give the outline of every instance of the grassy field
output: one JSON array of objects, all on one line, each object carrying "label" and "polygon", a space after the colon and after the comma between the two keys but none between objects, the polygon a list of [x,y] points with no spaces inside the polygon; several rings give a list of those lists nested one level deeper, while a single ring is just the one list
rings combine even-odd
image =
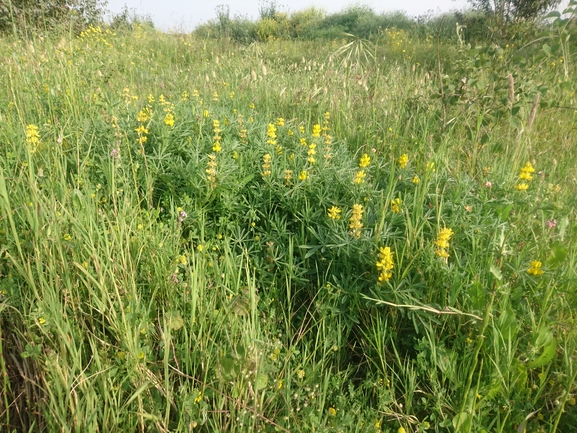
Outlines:
[{"label": "grassy field", "polygon": [[547,39],[523,46],[517,43],[474,47],[427,38],[415,39],[403,30],[388,29],[371,41],[351,38],[328,41],[271,41],[246,45],[188,35],[167,35],[145,27],[119,32],[95,26],[78,35],[62,33],[23,41],[7,37],[0,40],[0,308],[0,430],[63,432],[473,432],[577,432],[576,273],[577,212],[575,58],[563,28],[551,29]]}]

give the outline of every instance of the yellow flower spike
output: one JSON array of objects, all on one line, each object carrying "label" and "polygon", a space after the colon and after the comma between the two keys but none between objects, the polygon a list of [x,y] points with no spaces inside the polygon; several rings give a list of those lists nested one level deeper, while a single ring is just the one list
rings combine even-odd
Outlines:
[{"label": "yellow flower spike", "polygon": [[303,171],[300,172],[299,176],[299,180],[302,181],[306,180],[308,176],[307,172],[303,170]]},{"label": "yellow flower spike", "polygon": [[353,205],[352,215],[349,221],[349,227],[351,230],[351,234],[357,237],[361,237],[361,230],[363,226],[362,222],[362,218],[364,211],[363,205],[358,204]]},{"label": "yellow flower spike", "polygon": [[394,268],[393,253],[389,247],[380,247],[379,260],[376,262],[376,266],[380,273],[378,279],[379,283],[385,282],[389,280],[392,276],[391,270]]},{"label": "yellow flower spike", "polygon": [[319,124],[315,124],[313,127],[312,133],[312,137],[319,138],[320,136],[321,131],[321,127]]},{"label": "yellow flower spike", "polygon": [[409,160],[407,154],[402,154],[397,161],[399,165],[400,168],[403,169],[405,168]]},{"label": "yellow flower spike", "polygon": [[412,183],[417,184],[419,184],[420,180],[418,176],[416,175],[415,175],[412,180]]},{"label": "yellow flower spike", "polygon": [[168,126],[170,127],[174,126],[175,122],[174,115],[171,113],[167,113],[164,119],[164,123]]},{"label": "yellow flower spike", "polygon": [[402,200],[399,198],[395,198],[397,199],[392,200],[391,205],[391,211],[394,213],[400,213],[401,211]]},{"label": "yellow flower spike", "polygon": [[526,271],[531,275],[538,276],[543,274],[543,270],[541,269],[542,265],[543,264],[539,261],[531,261],[530,265],[532,266]]},{"label": "yellow flower spike", "polygon": [[137,132],[137,134],[148,134],[149,131],[142,125],[141,125],[135,129],[135,132]]},{"label": "yellow flower spike", "polygon": [[263,178],[270,177],[271,175],[271,164],[272,158],[270,154],[265,154],[263,157],[263,163],[262,165],[263,171],[261,174]]},{"label": "yellow flower spike", "polygon": [[370,158],[365,152],[360,159],[359,166],[361,168],[365,168],[369,166],[370,162]]},{"label": "yellow flower spike", "polygon": [[152,113],[149,108],[144,108],[138,113],[137,117],[137,121],[141,123],[144,123],[151,119]]},{"label": "yellow flower spike", "polygon": [[328,217],[331,219],[336,220],[340,219],[340,214],[342,211],[341,209],[335,206],[332,206],[332,207],[328,209]]},{"label": "yellow flower spike", "polygon": [[449,257],[447,250],[449,247],[449,242],[454,233],[452,229],[448,228],[444,228],[439,231],[437,239],[434,243],[438,248],[435,249],[435,254],[440,257],[446,259]]},{"label": "yellow flower spike", "polygon": [[40,136],[38,132],[38,127],[32,124],[28,125],[27,125],[25,134],[26,136],[26,143],[30,146],[30,150],[32,153],[36,152],[36,151],[40,145]]},{"label": "yellow flower spike", "polygon": [[527,162],[524,167],[523,166],[520,170],[519,178],[523,180],[527,180],[529,181],[533,179],[532,173],[536,171],[530,162]]},{"label": "yellow flower spike", "polygon": [[355,174],[354,183],[359,184],[365,183],[364,182],[364,180],[366,176],[366,174],[364,170],[360,170]]},{"label": "yellow flower spike", "polygon": [[514,186],[515,189],[519,191],[526,191],[528,189],[529,185],[523,182]]}]

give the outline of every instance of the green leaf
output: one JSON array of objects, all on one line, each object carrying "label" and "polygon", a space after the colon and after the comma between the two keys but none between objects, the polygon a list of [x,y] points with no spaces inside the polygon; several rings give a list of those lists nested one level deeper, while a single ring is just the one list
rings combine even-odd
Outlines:
[{"label": "green leaf", "polygon": [[250,308],[249,301],[243,297],[239,295],[238,295],[232,300],[231,305],[232,311],[236,314],[240,316],[244,316],[248,314],[250,312]]},{"label": "green leaf", "polygon": [[561,16],[560,12],[556,11],[552,11],[543,18],[559,18]]},{"label": "green leaf", "polygon": [[544,52],[548,55],[551,55],[551,48],[548,44],[544,44],[542,48]]},{"label": "green leaf", "polygon": [[546,264],[550,267],[556,267],[560,265],[566,258],[568,254],[567,248],[565,246],[561,241],[554,241],[551,245],[551,252],[547,260],[546,259]]},{"label": "green leaf", "polygon": [[268,377],[266,374],[262,373],[258,373],[256,377],[255,384],[255,386],[256,390],[260,390],[264,389],[267,385],[268,381]]},{"label": "green leaf", "polygon": [[496,279],[500,281],[502,278],[502,274],[499,268],[493,264],[491,264],[490,267],[490,271],[494,276]]},{"label": "green leaf", "polygon": [[562,240],[564,240],[567,229],[569,225],[569,220],[567,216],[566,216],[560,221],[559,226],[559,238]]},{"label": "green leaf", "polygon": [[461,412],[454,417],[452,421],[455,433],[465,432],[469,432],[471,430],[472,422],[472,415],[466,412]]},{"label": "green leaf", "polygon": [[180,311],[172,311],[167,315],[168,323],[170,329],[175,331],[180,329],[184,326],[184,321],[179,312]]},{"label": "green leaf", "polygon": [[225,357],[220,359],[220,372],[223,379],[228,382],[233,380],[236,378],[235,369],[235,360],[229,357]]},{"label": "green leaf", "polygon": [[554,358],[556,353],[557,346],[557,342],[553,335],[551,331],[548,327],[543,327],[539,329],[534,345],[536,352],[542,348],[541,354],[534,360],[529,363],[527,367],[532,369],[542,367],[546,365],[551,362]]}]

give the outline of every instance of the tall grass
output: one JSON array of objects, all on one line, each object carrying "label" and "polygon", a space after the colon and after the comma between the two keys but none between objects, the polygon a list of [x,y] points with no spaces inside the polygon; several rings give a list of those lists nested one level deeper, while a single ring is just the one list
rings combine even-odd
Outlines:
[{"label": "tall grass", "polygon": [[[5,431],[460,431],[574,431],[575,419],[575,240],[574,111],[555,107],[574,107],[574,74],[567,74],[559,56],[516,58],[518,47],[467,48],[445,45],[442,57],[431,40],[412,39],[400,33],[371,42],[274,41],[245,45],[181,35],[166,35],[135,25],[130,32],[92,28],[79,35],[57,35],[25,42],[8,38],[1,40],[2,64],[0,180],[1,233],[0,331],[2,384],[1,421]],[[526,128],[537,92],[543,97],[532,128]],[[509,72],[516,82],[512,101],[509,95]],[[573,70],[571,53],[562,59]]]}]

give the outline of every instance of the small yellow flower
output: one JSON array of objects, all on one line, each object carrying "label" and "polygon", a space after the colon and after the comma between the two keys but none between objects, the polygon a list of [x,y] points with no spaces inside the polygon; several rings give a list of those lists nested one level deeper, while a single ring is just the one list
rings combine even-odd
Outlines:
[{"label": "small yellow flower", "polygon": [[397,433],[406,433],[406,431],[403,427],[399,427],[399,430],[398,428]]},{"label": "small yellow flower", "polygon": [[394,268],[393,253],[389,247],[380,247],[379,259],[376,264],[377,269],[379,270],[380,274],[378,278],[379,283],[382,283],[384,281],[388,281],[392,276],[391,270]]},{"label": "small yellow flower", "polygon": [[286,169],[285,172],[285,177],[284,175],[285,180],[285,184],[288,186],[289,186],[293,178],[293,174],[292,170],[288,169]]},{"label": "small yellow flower", "polygon": [[409,161],[408,156],[407,154],[404,154],[399,157],[398,161],[397,161],[401,169],[404,169],[408,162]]},{"label": "small yellow flower", "polygon": [[304,171],[304,170],[300,172],[299,176],[299,180],[303,181],[307,179],[308,175],[306,171]]},{"label": "small yellow flower", "polygon": [[370,163],[370,158],[365,152],[360,159],[359,166],[361,168],[366,168]]},{"label": "small yellow flower", "polygon": [[519,191],[525,191],[527,190],[529,185],[523,182],[514,186],[514,188],[518,190]]},{"label": "small yellow flower", "polygon": [[523,180],[529,180],[529,181],[533,179],[532,173],[536,171],[530,162],[527,162],[524,167],[523,166],[520,170],[519,178]]},{"label": "small yellow flower", "polygon": [[147,108],[145,108],[139,112],[137,116],[137,121],[141,123],[144,123],[151,119],[151,113],[149,109]]},{"label": "small yellow flower", "polygon": [[329,416],[333,416],[332,417],[336,416],[337,411],[336,410],[335,408],[331,407],[328,410],[328,412]]},{"label": "small yellow flower", "polygon": [[217,153],[222,151],[222,148],[220,142],[219,143],[218,141],[214,143],[212,150]]},{"label": "small yellow flower", "polygon": [[187,263],[187,259],[185,255],[181,255],[178,259],[178,263],[183,264],[181,265],[186,265]]},{"label": "small yellow flower", "polygon": [[277,120],[277,126],[281,127],[284,126],[285,122],[284,118],[280,117]]},{"label": "small yellow flower", "polygon": [[362,222],[362,218],[364,211],[363,206],[359,204],[354,204],[353,206],[352,215],[349,221],[350,221],[349,227],[351,230],[351,234],[357,237],[361,237],[361,230],[363,226]]},{"label": "small yellow flower", "polygon": [[302,369],[298,369],[296,373],[298,378],[301,379],[303,379],[305,376],[305,371]]},{"label": "small yellow flower", "polygon": [[543,270],[541,269],[542,265],[543,264],[539,261],[531,261],[530,265],[532,266],[526,271],[531,275],[538,276],[543,274]]},{"label": "small yellow flower", "polygon": [[366,176],[366,174],[364,170],[360,170],[355,174],[354,183],[359,184],[365,183],[364,182],[364,180]]},{"label": "small yellow flower", "polygon": [[321,131],[321,127],[319,124],[315,124],[313,127],[312,133],[312,137],[319,138],[320,136]]},{"label": "small yellow flower", "polygon": [[202,244],[200,244],[197,246],[197,250],[199,251],[203,251],[204,247]]},{"label": "small yellow flower", "polygon": [[171,113],[167,113],[164,119],[164,123],[168,126],[172,127],[175,123],[174,115]]},{"label": "small yellow flower", "polygon": [[140,135],[141,134],[148,134],[149,131],[142,125],[141,125],[135,129],[135,132]]},{"label": "small yellow flower", "polygon": [[341,209],[335,206],[332,206],[332,207],[328,209],[328,217],[335,220],[340,219],[340,217]]},{"label": "small yellow flower", "polygon": [[420,181],[419,177],[416,175],[415,174],[412,180],[412,181],[414,184],[418,184]]},{"label": "small yellow flower", "polygon": [[444,228],[439,231],[437,239],[434,243],[438,248],[435,249],[436,255],[440,257],[445,259],[449,257],[447,250],[449,247],[449,242],[454,233],[451,228]]},{"label": "small yellow flower", "polygon": [[393,213],[397,213],[401,212],[401,210],[402,200],[399,198],[395,198],[397,199],[392,200],[391,205],[391,210]]},{"label": "small yellow flower", "polygon": [[277,383],[276,387],[278,390],[282,389],[283,385],[283,381],[281,378]]},{"label": "small yellow flower", "polygon": [[67,233],[63,235],[63,239],[66,241],[70,241],[72,238],[70,234]]}]

